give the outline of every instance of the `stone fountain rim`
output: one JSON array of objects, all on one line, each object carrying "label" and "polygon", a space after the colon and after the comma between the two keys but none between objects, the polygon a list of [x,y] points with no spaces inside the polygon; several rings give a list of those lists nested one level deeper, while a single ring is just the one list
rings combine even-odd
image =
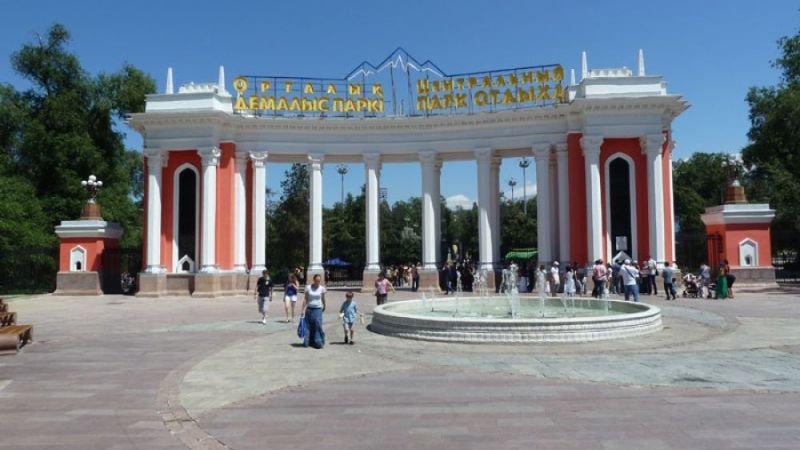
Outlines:
[{"label": "stone fountain rim", "polygon": [[[423,303],[422,299],[409,299],[378,306],[373,310],[373,315],[380,315],[402,319],[411,319],[421,321],[452,324],[456,323],[479,324],[493,323],[522,325],[527,324],[545,324],[549,325],[568,324],[585,324],[636,320],[660,315],[661,311],[659,307],[645,303],[609,299],[608,302],[624,304],[629,307],[642,309],[642,311],[629,313],[619,313],[607,316],[540,318],[485,318],[428,316],[395,312],[385,309],[412,303]],[[453,302],[453,298],[441,299],[431,300]],[[461,297],[460,300],[480,298],[474,297]],[[558,297],[547,297],[547,299],[559,300]],[[502,297],[491,297],[499,300]],[[527,299],[533,299],[530,297],[521,297]],[[590,301],[605,301],[605,300],[592,300]],[[590,300],[585,298],[581,300]]]}]

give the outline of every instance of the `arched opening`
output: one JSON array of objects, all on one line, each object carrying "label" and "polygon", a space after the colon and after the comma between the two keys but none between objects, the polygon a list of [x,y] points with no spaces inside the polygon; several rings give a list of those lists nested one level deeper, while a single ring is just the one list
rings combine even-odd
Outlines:
[{"label": "arched opening", "polygon": [[634,178],[632,162],[624,154],[610,158],[606,166],[606,189],[607,215],[606,222],[608,233],[609,259],[622,252],[636,258],[636,235],[634,224],[635,187],[633,183]]},{"label": "arched opening", "polygon": [[749,238],[744,240],[739,243],[739,252],[740,260],[739,265],[745,267],[754,267],[758,265],[757,257],[758,255],[758,246],[756,242]]},{"label": "arched opening", "polygon": [[86,250],[80,246],[75,246],[70,251],[70,272],[81,272],[86,271]]},{"label": "arched opening", "polygon": [[176,249],[174,260],[183,262],[175,264],[174,271],[181,272],[194,271],[195,267],[193,263],[187,267],[184,263],[188,260],[193,262],[197,260],[198,232],[198,175],[193,166],[187,166],[179,169],[176,179],[175,200],[177,204],[176,209],[174,244]]}]

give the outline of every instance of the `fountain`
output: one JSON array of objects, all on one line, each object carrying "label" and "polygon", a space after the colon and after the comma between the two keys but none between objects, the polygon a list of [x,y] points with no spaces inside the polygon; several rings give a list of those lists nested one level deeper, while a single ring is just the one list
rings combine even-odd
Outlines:
[{"label": "fountain", "polygon": [[605,292],[602,298],[546,295],[544,288],[545,279],[544,272],[537,274],[537,295],[521,295],[516,284],[516,270],[503,271],[503,295],[490,294],[487,283],[487,271],[483,269],[476,272],[472,295],[465,297],[460,288],[453,297],[433,300],[433,295],[419,299],[395,302],[379,306],[374,311],[370,329],[380,334],[411,339],[449,342],[480,343],[582,342],[630,337],[653,333],[662,329],[660,309],[651,305],[609,299]]}]

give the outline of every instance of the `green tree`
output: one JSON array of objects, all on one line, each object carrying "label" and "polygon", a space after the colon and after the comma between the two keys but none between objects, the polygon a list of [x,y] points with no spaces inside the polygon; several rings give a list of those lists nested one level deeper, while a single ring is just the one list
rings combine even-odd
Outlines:
[{"label": "green tree", "polygon": [[503,257],[509,251],[515,248],[534,248],[538,246],[536,213],[536,204],[535,200],[528,200],[528,215],[524,214],[521,203],[501,202],[501,255],[498,255],[498,260]]},{"label": "green tree", "polygon": [[285,178],[281,183],[282,193],[280,199],[268,221],[269,230],[268,235],[268,249],[269,265],[275,269],[292,269],[298,266],[304,266],[308,263],[309,245],[308,223],[309,213],[308,201],[309,197],[309,175],[307,165],[295,163],[285,173]]},{"label": "green tree", "polygon": [[728,166],[730,162],[729,155],[722,153],[695,153],[688,160],[675,162],[673,168],[673,185],[675,201],[674,208],[679,231],[686,233],[704,233],[705,227],[700,218],[706,208],[712,206],[719,205],[724,202],[724,191],[730,177]]},{"label": "green tree", "polygon": [[[750,142],[742,151],[743,161],[750,170],[748,174],[748,196],[751,200],[767,202],[776,210],[776,217],[773,223],[773,249],[777,251],[787,248],[798,249],[797,231],[800,227],[800,136],[800,31],[794,35],[781,38],[778,42],[782,54],[772,65],[781,70],[780,80],[776,86],[750,88],[746,98],[750,108],[749,118],[752,126],[747,134]],[[793,236],[793,238],[775,240],[775,236]]]},{"label": "green tree", "polygon": [[[7,228],[8,223],[39,233],[52,234],[53,226],[61,221],[78,218],[86,194],[79,183],[93,173],[105,182],[99,196],[105,219],[120,222],[126,230],[122,246],[137,247],[141,245],[141,219],[142,166],[140,154],[124,148],[122,134],[117,129],[116,123],[128,113],[144,111],[145,95],[156,90],[152,78],[127,64],[117,73],[92,76],[82,68],[77,56],[67,50],[70,33],[61,25],[57,24],[11,55],[11,65],[17,73],[30,82],[28,90],[19,91],[9,84],[0,85],[0,177],[17,177],[3,187],[23,196],[32,193],[26,205],[42,214],[22,214],[23,222],[19,222],[20,215],[0,215],[0,228]],[[0,255],[16,252],[32,242],[24,239],[3,242]],[[9,201],[10,214],[21,212]],[[47,245],[54,245],[55,239],[46,239]]]}]

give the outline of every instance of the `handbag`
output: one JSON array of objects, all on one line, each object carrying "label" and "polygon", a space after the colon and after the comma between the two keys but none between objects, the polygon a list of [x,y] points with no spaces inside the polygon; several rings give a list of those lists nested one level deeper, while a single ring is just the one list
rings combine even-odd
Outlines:
[{"label": "handbag", "polygon": [[308,326],[306,320],[304,316],[302,316],[299,320],[298,322],[297,333],[298,338],[303,339],[307,336],[308,332]]}]

